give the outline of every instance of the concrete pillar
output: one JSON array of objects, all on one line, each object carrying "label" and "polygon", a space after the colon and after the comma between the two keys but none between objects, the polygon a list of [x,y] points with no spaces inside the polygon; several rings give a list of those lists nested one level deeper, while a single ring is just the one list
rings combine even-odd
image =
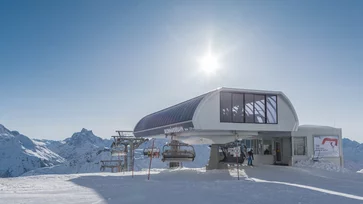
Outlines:
[{"label": "concrete pillar", "polygon": [[219,145],[215,144],[214,143],[211,147],[210,158],[207,166],[206,167],[207,170],[220,169],[226,169],[228,168],[227,164],[222,164],[218,162],[223,158],[220,158],[219,149]]}]

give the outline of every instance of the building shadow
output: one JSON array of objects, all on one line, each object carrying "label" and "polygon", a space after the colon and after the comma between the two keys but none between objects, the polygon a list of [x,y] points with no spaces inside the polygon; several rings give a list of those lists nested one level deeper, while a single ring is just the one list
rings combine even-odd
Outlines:
[{"label": "building shadow", "polygon": [[[179,169],[181,170],[166,170],[158,172],[154,172],[150,176],[150,180],[147,179],[147,172],[136,172],[134,177],[128,174],[118,173],[97,174],[93,175],[82,175],[69,181],[80,186],[88,188],[94,191],[107,203],[131,203],[135,204],[140,203],[171,203],[175,204],[196,203],[195,198],[189,196],[197,194],[199,198],[203,198],[203,202],[207,203],[218,203],[210,196],[211,192],[208,189],[220,189],[220,193],[223,193],[223,188],[218,184],[238,179],[229,174],[227,170],[208,171],[206,174],[205,170]],[[223,202],[222,198],[219,202]]]}]

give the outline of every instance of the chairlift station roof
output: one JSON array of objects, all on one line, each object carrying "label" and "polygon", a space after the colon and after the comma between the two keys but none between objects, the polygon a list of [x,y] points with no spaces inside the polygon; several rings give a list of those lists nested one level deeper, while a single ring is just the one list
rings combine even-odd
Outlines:
[{"label": "chairlift station roof", "polygon": [[222,88],[217,89],[172,106],[145,116],[138,122],[134,129],[134,135],[137,137],[150,137],[170,135],[181,136],[197,136],[203,134],[213,135],[212,133],[220,135],[222,134],[229,134],[241,132],[247,133],[260,132],[289,132],[297,130],[299,123],[298,116],[292,104],[285,94],[279,91],[252,90],[248,89]]}]

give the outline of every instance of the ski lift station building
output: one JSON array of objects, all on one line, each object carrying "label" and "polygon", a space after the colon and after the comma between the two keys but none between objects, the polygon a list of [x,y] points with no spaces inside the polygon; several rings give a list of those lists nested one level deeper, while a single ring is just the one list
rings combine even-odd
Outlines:
[{"label": "ski lift station building", "polygon": [[325,160],[343,167],[342,136],[342,129],[322,126],[299,125],[298,115],[292,103],[284,93],[277,91],[270,91],[227,88],[220,88],[207,93],[143,117],[134,128],[134,136],[140,137],[164,138],[170,136],[188,144],[211,144],[211,152],[207,169],[217,169],[226,167],[219,163],[219,146],[238,140],[248,149],[253,149],[254,155],[254,164],[268,164],[293,165],[300,160]]}]

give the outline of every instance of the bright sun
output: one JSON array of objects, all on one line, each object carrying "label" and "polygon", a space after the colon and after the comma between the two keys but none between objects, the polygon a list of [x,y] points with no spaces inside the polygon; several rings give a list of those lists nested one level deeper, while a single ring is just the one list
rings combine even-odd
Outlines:
[{"label": "bright sun", "polygon": [[210,52],[209,51],[206,55],[199,59],[200,68],[206,73],[209,74],[214,74],[219,68],[218,57],[213,54]]}]

